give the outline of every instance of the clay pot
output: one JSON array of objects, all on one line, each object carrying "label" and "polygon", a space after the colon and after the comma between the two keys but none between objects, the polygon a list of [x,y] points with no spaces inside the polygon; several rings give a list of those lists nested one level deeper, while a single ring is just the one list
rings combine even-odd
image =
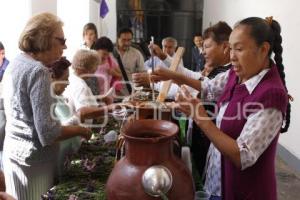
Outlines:
[{"label": "clay pot", "polygon": [[5,192],[6,188],[5,190],[5,181],[4,172],[3,174],[2,170],[0,170],[0,192]]},{"label": "clay pot", "polygon": [[135,112],[134,117],[136,120],[147,119],[164,120],[166,120],[171,121],[172,111],[170,108],[166,108],[162,105],[155,103],[157,102],[145,101],[131,101],[130,103],[133,107]]},{"label": "clay pot", "polygon": [[142,119],[148,119],[165,120],[171,120],[171,110],[169,109],[163,109],[152,107],[138,107],[136,108],[135,119],[139,120]]},{"label": "clay pot", "polygon": [[180,159],[173,154],[173,140],[178,131],[178,126],[171,122],[160,120],[137,120],[127,124],[122,130],[125,138],[125,155],[121,160],[117,162],[109,177],[106,187],[107,200],[156,200],[160,198],[153,197],[146,193],[142,184],[142,177],[144,173],[149,167],[159,165],[167,168],[171,172],[173,181],[170,189],[166,194],[169,200],[194,200],[194,187],[191,174],[188,169]]}]

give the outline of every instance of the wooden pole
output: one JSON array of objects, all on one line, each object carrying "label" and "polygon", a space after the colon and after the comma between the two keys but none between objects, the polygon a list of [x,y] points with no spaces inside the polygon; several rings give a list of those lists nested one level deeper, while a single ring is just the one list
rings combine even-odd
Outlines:
[{"label": "wooden pole", "polygon": [[[177,71],[178,66],[184,53],[184,50],[186,50],[182,47],[178,47],[178,48],[172,61],[171,65],[169,69],[172,71]],[[169,90],[172,83],[172,80],[167,80],[169,81],[163,81],[163,83],[162,88],[157,98],[157,101],[160,102],[164,102],[167,96]]]}]

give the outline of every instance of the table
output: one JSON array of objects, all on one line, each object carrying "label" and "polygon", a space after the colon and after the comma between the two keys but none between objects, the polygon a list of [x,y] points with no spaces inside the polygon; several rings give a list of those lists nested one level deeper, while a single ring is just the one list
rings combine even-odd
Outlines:
[{"label": "table", "polygon": [[112,169],[114,164],[116,151],[115,143],[105,143],[103,138],[104,134],[111,130],[119,131],[120,127],[120,123],[112,117],[110,117],[107,125],[98,132],[94,133],[92,138],[87,142],[83,142],[77,154],[70,155],[65,163],[64,175],[60,177],[56,185],[48,191],[48,193],[42,196],[42,200],[101,200],[105,199],[105,184]]}]

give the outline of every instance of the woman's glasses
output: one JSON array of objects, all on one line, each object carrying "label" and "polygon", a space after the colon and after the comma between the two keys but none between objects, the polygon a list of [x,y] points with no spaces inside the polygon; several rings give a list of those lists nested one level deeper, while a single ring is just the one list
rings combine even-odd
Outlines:
[{"label": "woman's glasses", "polygon": [[55,39],[59,41],[59,42],[62,46],[66,45],[66,39],[64,38],[58,37],[54,37]]}]

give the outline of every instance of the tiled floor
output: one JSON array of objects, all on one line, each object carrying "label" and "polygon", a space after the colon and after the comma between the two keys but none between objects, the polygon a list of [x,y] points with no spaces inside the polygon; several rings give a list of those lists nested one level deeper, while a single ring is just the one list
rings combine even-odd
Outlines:
[{"label": "tiled floor", "polygon": [[285,164],[280,158],[277,158],[276,163],[276,172],[277,180],[278,200],[300,200],[300,173],[298,173]]}]

